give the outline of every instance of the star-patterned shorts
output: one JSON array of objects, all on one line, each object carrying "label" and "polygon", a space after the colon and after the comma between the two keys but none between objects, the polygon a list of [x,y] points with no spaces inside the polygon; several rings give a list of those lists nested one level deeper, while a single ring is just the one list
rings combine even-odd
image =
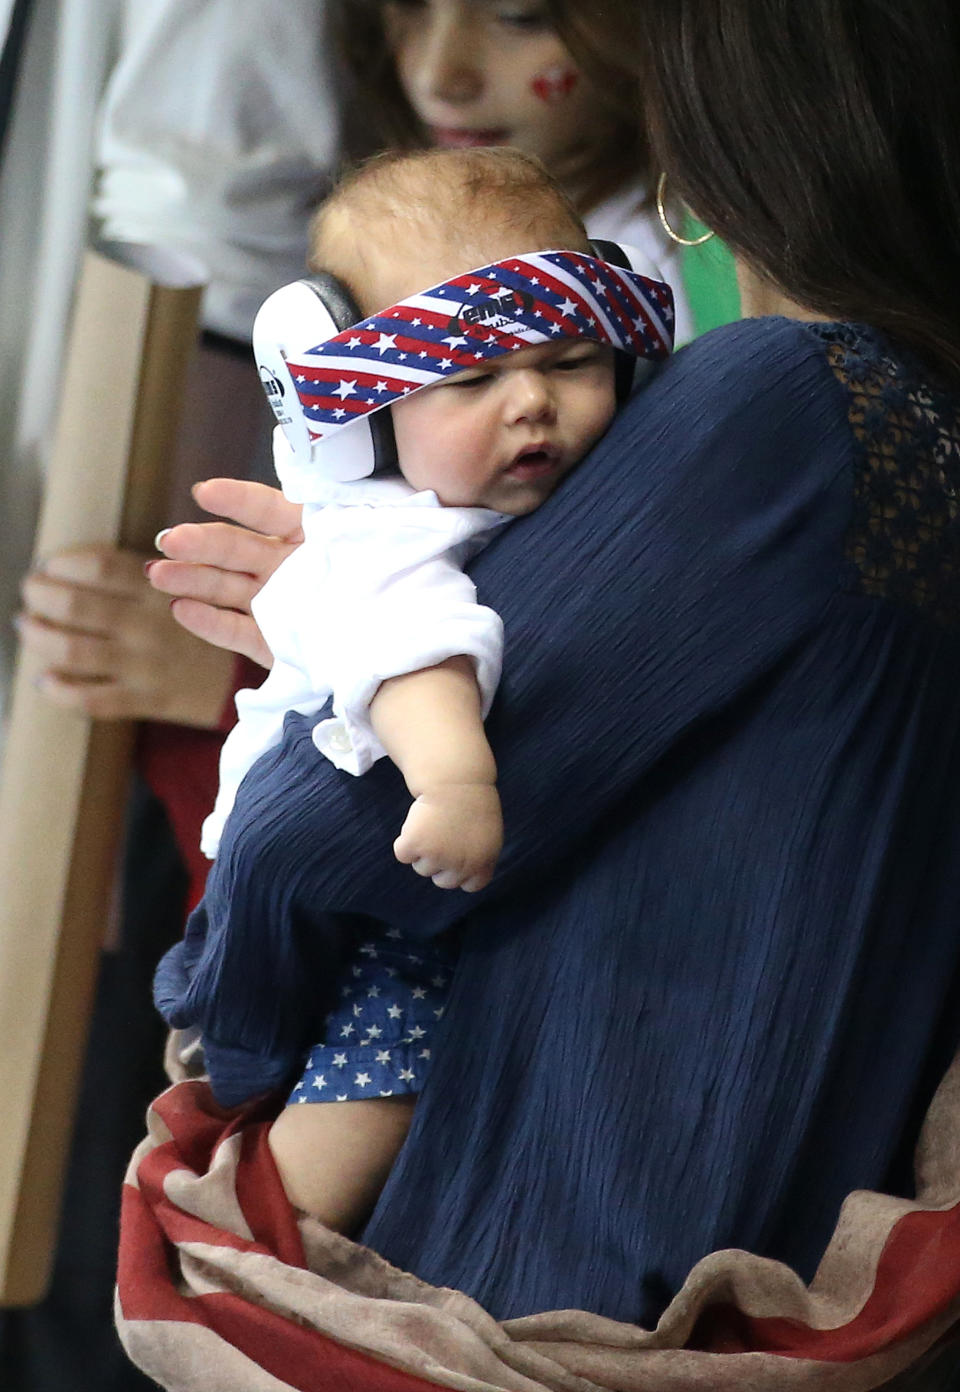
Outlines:
[{"label": "star-patterned shorts", "polygon": [[301,1075],[287,1103],[343,1101],[420,1092],[429,1064],[434,1031],[442,1015],[454,959],[453,953],[433,942],[426,944],[407,939],[394,930],[382,938],[362,944],[340,987],[340,1003],[327,1017],[325,1039],[310,1050]]}]

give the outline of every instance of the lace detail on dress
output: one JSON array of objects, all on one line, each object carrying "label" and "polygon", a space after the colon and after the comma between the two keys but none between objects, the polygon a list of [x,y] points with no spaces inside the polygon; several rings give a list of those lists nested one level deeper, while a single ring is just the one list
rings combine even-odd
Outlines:
[{"label": "lace detail on dress", "polygon": [[921,367],[907,357],[896,357],[872,330],[834,324],[810,326],[824,343],[830,365],[849,398],[849,421],[863,452],[854,488],[854,510],[845,553],[855,572],[854,584],[859,593],[886,598],[924,611],[941,623],[960,624],[960,396],[933,385]]}]

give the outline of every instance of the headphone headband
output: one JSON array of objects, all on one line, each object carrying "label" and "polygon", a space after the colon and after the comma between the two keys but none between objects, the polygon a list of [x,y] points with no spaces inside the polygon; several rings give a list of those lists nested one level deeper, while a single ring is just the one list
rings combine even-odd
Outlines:
[{"label": "headphone headband", "polygon": [[367,317],[343,322],[355,309],[337,282],[299,282],[275,292],[263,305],[254,327],[254,349],[267,395],[297,459],[311,473],[342,480],[364,477],[383,465],[357,436],[361,421],[373,428],[390,419],[382,411],[395,401],[481,363],[528,346],[584,338],[610,345],[633,360],[657,361],[670,355],[673,341],[673,295],[666,283],[638,270],[578,252],[550,250],[505,258],[451,279]]}]

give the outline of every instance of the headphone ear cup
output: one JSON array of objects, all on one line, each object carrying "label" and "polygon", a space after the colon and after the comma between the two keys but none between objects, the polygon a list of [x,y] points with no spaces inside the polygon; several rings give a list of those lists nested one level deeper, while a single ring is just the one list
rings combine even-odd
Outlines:
[{"label": "headphone ear cup", "polygon": [[[329,316],[333,327],[326,337],[331,337],[353,326],[365,317],[347,287],[337,278],[326,272],[319,272],[303,282],[316,296],[325,314]],[[370,414],[362,424],[358,423],[350,432],[364,430],[368,433],[372,454],[372,467],[369,472],[375,475],[396,471],[398,467],[396,443],[390,410],[384,410]],[[349,435],[343,443],[350,440]]]},{"label": "headphone ear cup", "polygon": [[327,327],[326,338],[332,337],[362,320],[364,316],[349,290],[338,278],[326,272],[318,272],[309,278],[305,278],[298,282],[313,294],[318,302],[318,326],[322,324]]},{"label": "headphone ear cup", "polygon": [[[663,274],[647,255],[636,248],[607,239],[592,239],[590,244],[593,255],[623,269],[632,270],[655,280],[665,281]],[[621,350],[615,350],[615,392],[618,405],[622,405],[653,369],[653,364],[647,360],[635,357]]]},{"label": "headphone ear cup", "polygon": [[324,272],[280,288],[267,298],[257,315],[253,331],[253,348],[263,388],[292,450],[296,468],[290,472],[291,483],[298,472],[304,492],[299,501],[306,500],[311,479],[346,482],[397,469],[396,446],[389,409],[376,412],[324,440],[314,442],[287,360],[298,363],[311,349],[364,319],[349,290],[333,276]]}]

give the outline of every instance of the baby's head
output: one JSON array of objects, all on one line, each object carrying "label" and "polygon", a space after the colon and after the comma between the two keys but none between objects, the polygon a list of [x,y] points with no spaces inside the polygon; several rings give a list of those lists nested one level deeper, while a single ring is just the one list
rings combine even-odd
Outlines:
[{"label": "baby's head", "polygon": [[[583,225],[569,201],[536,161],[513,150],[483,148],[381,156],[344,180],[318,213],[313,226],[311,267],[334,275],[348,287],[365,316],[475,268],[510,256],[550,249],[590,253]],[[518,516],[537,508],[607,429],[615,411],[613,348],[585,339],[563,339],[490,358],[392,404],[400,471],[415,488],[434,490],[443,504],[487,507]]]}]

